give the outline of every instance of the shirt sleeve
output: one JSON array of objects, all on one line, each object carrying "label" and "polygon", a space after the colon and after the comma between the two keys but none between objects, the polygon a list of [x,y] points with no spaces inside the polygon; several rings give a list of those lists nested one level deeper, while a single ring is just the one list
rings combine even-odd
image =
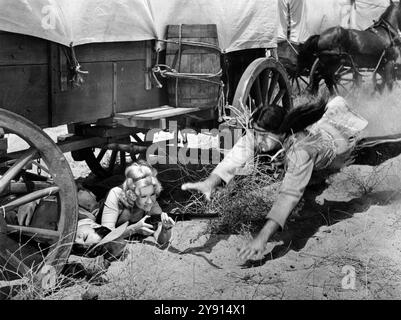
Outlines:
[{"label": "shirt sleeve", "polygon": [[118,201],[119,192],[120,188],[116,187],[111,189],[105,201],[104,206],[104,207],[101,219],[101,224],[106,227],[110,229],[115,229],[116,224],[120,213],[119,210],[119,199]]},{"label": "shirt sleeve", "polygon": [[254,138],[252,133],[248,133],[239,139],[231,150],[227,153],[222,161],[215,168],[212,173],[218,176],[227,183],[234,177],[237,169],[242,167],[249,161],[253,159],[254,155]]},{"label": "shirt sleeve", "polygon": [[310,181],[314,166],[314,160],[306,150],[297,148],[292,148],[287,153],[287,169],[277,198],[270,211],[267,215],[267,218],[273,220],[283,228],[288,217],[300,200],[306,187]]}]

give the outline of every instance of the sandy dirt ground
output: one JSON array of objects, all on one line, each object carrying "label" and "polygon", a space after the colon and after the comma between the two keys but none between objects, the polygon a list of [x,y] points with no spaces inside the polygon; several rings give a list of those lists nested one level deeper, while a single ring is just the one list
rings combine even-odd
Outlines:
[{"label": "sandy dirt ground", "polygon": [[[156,247],[150,237],[146,241],[128,244],[126,258],[112,263],[97,280],[82,280],[51,295],[48,299],[81,299],[87,297],[102,299],[344,299],[397,299],[401,297],[401,156],[388,161],[378,168],[363,166],[352,166],[331,178],[331,185],[319,195],[315,192],[306,192],[305,205],[299,216],[290,220],[285,230],[277,235],[270,243],[266,254],[262,260],[242,262],[237,256],[237,249],[249,239],[239,235],[203,235],[208,222],[205,218],[179,221],[174,229],[171,245],[165,251]],[[365,93],[349,99],[351,106],[370,121],[366,136],[400,132],[401,105],[398,95],[401,91],[398,87],[395,94],[380,96],[371,96]],[[75,163],[69,158],[75,177],[88,175],[89,170],[84,163]],[[70,260],[82,262],[86,266],[100,261],[71,256]],[[51,129],[51,134],[59,134],[64,128]]]}]

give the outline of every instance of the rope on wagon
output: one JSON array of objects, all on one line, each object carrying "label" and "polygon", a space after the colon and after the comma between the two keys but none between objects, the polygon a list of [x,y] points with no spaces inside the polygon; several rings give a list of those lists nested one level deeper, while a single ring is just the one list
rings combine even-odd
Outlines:
[{"label": "rope on wagon", "polygon": [[82,75],[83,74],[88,74],[89,72],[90,71],[81,70],[81,66],[78,61],[76,57],[75,51],[73,45],[72,41],[70,44],[70,52],[67,52],[66,48],[64,48],[64,51],[69,67],[73,74],[72,78],[70,81],[73,85],[78,87],[82,85],[84,83],[84,79]]},{"label": "rope on wagon", "polygon": [[294,51],[297,56],[299,56],[299,53],[290,41],[286,38],[286,40],[292,50]]},{"label": "rope on wagon", "polygon": [[190,73],[180,72],[181,64],[182,47],[187,46],[210,49],[222,53],[221,49],[215,44],[197,41],[182,40],[182,25],[179,26],[179,36],[178,40],[164,40],[158,39],[157,41],[168,43],[178,44],[178,59],[175,60],[174,66],[178,60],[178,70],[174,69],[173,67],[166,64],[160,64],[159,62],[160,50],[157,49],[156,62],[152,70],[152,74],[158,88],[162,88],[162,85],[157,76],[164,78],[168,78],[175,79],[175,88],[176,106],[178,106],[178,83],[179,79],[185,79],[218,85],[220,87],[219,92],[219,103],[218,101],[219,114],[221,111],[220,106],[224,104],[224,85],[223,81],[214,80],[216,78],[220,78],[222,75],[222,69],[215,73]]}]

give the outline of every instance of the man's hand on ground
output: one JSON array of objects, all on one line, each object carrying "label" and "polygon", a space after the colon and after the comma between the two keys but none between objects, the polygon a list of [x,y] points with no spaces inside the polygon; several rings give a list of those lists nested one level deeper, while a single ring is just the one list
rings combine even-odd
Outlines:
[{"label": "man's hand on ground", "polygon": [[238,256],[242,259],[244,260],[248,260],[254,257],[262,255],[262,254],[265,250],[266,246],[266,244],[265,240],[264,240],[259,237],[254,238],[252,241],[245,245],[240,249],[239,250]]},{"label": "man's hand on ground", "polygon": [[279,224],[274,221],[275,220],[268,219],[264,226],[257,236],[250,242],[239,249],[238,255],[242,260],[247,260],[253,257],[261,256],[264,252],[266,250],[266,246],[268,242],[271,237],[279,228]]}]

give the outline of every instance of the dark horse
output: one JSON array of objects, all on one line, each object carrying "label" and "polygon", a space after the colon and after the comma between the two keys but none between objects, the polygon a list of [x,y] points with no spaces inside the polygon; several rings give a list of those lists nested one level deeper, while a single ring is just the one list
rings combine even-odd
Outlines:
[{"label": "dark horse", "polygon": [[310,69],[316,58],[319,57],[320,68],[318,68],[318,75],[314,76],[310,84],[310,89],[312,93],[317,93],[320,79],[324,79],[329,90],[333,95],[336,84],[335,73],[341,65],[346,65],[355,70],[359,68],[365,68],[374,69],[383,78],[383,86],[376,88],[381,91],[385,83],[390,91],[392,89],[394,80],[394,64],[399,55],[400,36],[398,34],[401,24],[401,4],[391,2],[389,6],[376,22],[370,27],[363,31],[352,29],[345,29],[341,27],[333,27],[326,30],[321,34],[312,36],[303,44],[299,47],[298,65],[298,73],[305,72],[305,69]]}]

